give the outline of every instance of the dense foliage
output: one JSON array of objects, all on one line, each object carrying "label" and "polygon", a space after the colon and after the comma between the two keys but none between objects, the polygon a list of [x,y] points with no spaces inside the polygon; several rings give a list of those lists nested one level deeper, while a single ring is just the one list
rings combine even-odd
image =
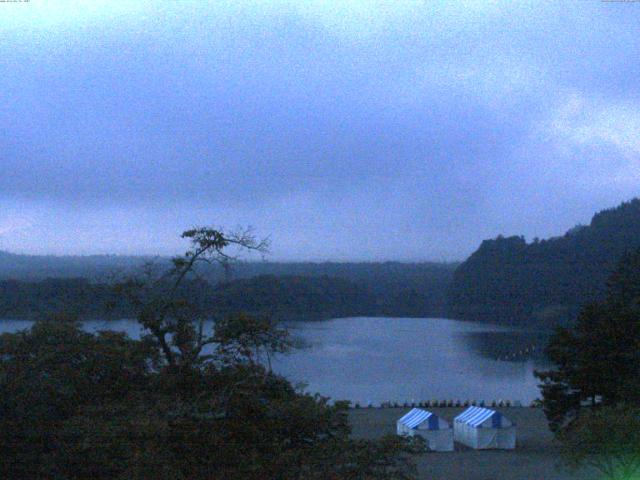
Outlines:
[{"label": "dense foliage", "polygon": [[640,405],[640,250],[633,254],[628,254],[623,257],[609,283],[609,293],[605,301],[587,306],[581,312],[573,328],[559,328],[551,339],[547,351],[548,358],[555,364],[556,369],[536,373],[543,382],[542,389],[545,411],[553,430],[562,430],[579,416],[582,406],[613,405],[624,403]]},{"label": "dense foliage", "polygon": [[197,229],[183,234],[192,241],[192,250],[174,260],[172,269],[157,275],[130,278],[118,285],[147,333],[139,342],[114,332],[85,333],[70,319],[38,323],[29,331],[0,335],[0,474],[1,478],[40,479],[155,479],[159,480],[302,479],[411,479],[413,470],[407,455],[422,445],[390,437],[377,442],[350,439],[345,403],[328,404],[327,399],[298,392],[284,379],[269,369],[269,356],[287,351],[291,346],[287,333],[271,322],[237,314],[216,322],[212,331],[206,331],[204,320],[210,317],[197,297],[194,302],[189,291],[181,288],[199,262],[225,261],[224,249],[234,243],[246,249],[261,248],[251,237],[226,235],[213,229]]},{"label": "dense foliage", "polygon": [[543,406],[551,428],[562,442],[566,459],[576,466],[589,465],[598,469],[609,478],[628,479],[640,468],[640,451],[639,446],[640,416],[640,249],[636,253],[625,255],[610,278],[607,297],[604,301],[587,306],[582,310],[574,327],[558,329],[547,348],[547,356],[556,365],[553,370],[536,373],[542,381]]},{"label": "dense foliage", "polygon": [[[209,362],[171,369],[151,343],[130,340],[120,333],[104,332],[95,335],[80,331],[76,324],[64,322],[43,322],[35,325],[31,331],[0,336],[0,412],[0,477],[22,479],[220,479],[261,479],[410,478],[411,469],[406,456],[410,447],[389,438],[380,443],[350,440],[345,404],[328,405],[326,399],[297,393],[287,381],[270,372],[238,348],[233,356],[219,350]],[[241,326],[235,325],[234,338],[243,344]]]},{"label": "dense foliage", "polygon": [[562,237],[528,243],[521,237],[501,237],[483,242],[478,250],[458,267],[454,275],[449,294],[450,314],[457,318],[545,327],[551,327],[566,324],[577,315],[583,305],[604,299],[607,279],[624,253],[640,248],[640,199],[635,199],[613,209],[600,212],[594,216],[589,226],[581,226],[571,229]]},{"label": "dense foliage", "polygon": [[608,480],[629,480],[638,479],[637,474],[640,470],[640,407],[622,404],[617,406],[605,407],[592,411],[587,415],[583,415],[575,421],[571,429],[564,431],[559,435],[562,445],[562,454],[569,466],[577,469],[588,466],[597,470]]}]

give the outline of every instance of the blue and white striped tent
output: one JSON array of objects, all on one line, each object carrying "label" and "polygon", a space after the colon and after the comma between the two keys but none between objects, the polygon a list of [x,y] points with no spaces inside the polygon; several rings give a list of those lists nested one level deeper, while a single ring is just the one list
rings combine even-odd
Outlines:
[{"label": "blue and white striped tent", "polygon": [[476,449],[515,449],[516,434],[515,425],[506,417],[500,412],[487,408],[472,406],[467,409],[461,414],[454,418],[454,440]]},{"label": "blue and white striped tent", "polygon": [[453,451],[453,431],[451,427],[447,422],[431,412],[418,408],[414,408],[401,417],[397,422],[397,435],[410,436],[419,435],[425,439],[428,449],[436,451]]}]

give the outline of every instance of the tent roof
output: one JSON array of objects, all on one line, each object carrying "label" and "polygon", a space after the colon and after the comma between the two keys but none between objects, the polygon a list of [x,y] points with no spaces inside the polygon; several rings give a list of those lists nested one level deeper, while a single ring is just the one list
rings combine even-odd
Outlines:
[{"label": "tent roof", "polygon": [[434,414],[428,411],[416,408],[414,408],[397,421],[403,424],[410,428],[414,428],[430,418]]},{"label": "tent roof", "polygon": [[473,427],[477,427],[487,420],[495,415],[501,415],[499,412],[489,409],[481,407],[471,406],[453,420],[456,422],[461,422]]}]

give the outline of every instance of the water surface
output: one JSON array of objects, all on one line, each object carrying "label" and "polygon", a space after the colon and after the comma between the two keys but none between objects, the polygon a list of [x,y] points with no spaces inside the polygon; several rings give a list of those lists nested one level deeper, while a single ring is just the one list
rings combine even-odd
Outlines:
[{"label": "water surface", "polygon": [[[535,352],[541,349],[539,336],[497,326],[445,319],[423,318],[380,318],[356,317],[317,322],[290,322],[286,324],[294,335],[304,340],[309,347],[275,359],[273,368],[294,382],[306,382],[307,390],[337,399],[347,399],[365,405],[369,403],[377,404],[385,401],[414,402],[429,400],[515,400],[528,403],[540,396],[533,370],[542,366],[537,363]],[[135,339],[140,336],[141,330],[138,324],[131,320],[84,322],[84,327],[90,331],[109,329],[126,332]],[[0,320],[0,332],[13,331],[29,327],[32,323],[28,321]]]},{"label": "water surface", "polygon": [[533,375],[534,369],[543,366],[536,359],[536,355],[511,355],[516,360],[508,361],[496,359],[492,346],[494,335],[496,340],[513,339],[510,352],[523,352],[529,343],[528,334],[497,326],[445,319],[403,318],[359,318],[338,319],[322,322],[297,322],[291,325],[291,330],[311,344],[311,348],[288,355],[276,362],[275,368],[293,381],[306,381],[309,391],[317,391],[337,399],[347,399],[365,404],[388,401],[413,402],[436,399],[484,400],[489,401],[502,399],[529,403],[539,396],[538,382]]}]

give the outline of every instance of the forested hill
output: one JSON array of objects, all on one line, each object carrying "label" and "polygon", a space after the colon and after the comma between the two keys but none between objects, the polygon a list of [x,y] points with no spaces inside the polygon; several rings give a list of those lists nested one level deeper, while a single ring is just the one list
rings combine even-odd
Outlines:
[{"label": "forested hill", "polygon": [[601,299],[605,293],[607,279],[624,253],[640,248],[640,199],[634,199],[615,208],[599,212],[593,218],[590,225],[574,227],[561,237],[527,243],[523,237],[500,237],[482,242],[478,250],[456,269],[449,293],[449,314],[455,318],[471,320],[546,327],[567,323],[574,318],[581,305]]},{"label": "forested hill", "polygon": [[[234,266],[232,273],[235,278],[224,280],[224,273],[216,269],[206,272],[207,281],[199,285],[196,293],[220,315],[241,311],[283,319],[320,319],[344,316],[442,316],[445,312],[447,291],[455,266],[451,264],[360,263],[342,264],[338,263],[316,264],[245,263]],[[73,278],[39,279],[33,272],[27,278],[0,280],[0,318],[36,318],[55,313],[72,313],[84,318],[122,318],[131,314],[123,304],[109,311],[104,307],[113,301],[112,289],[106,281],[108,274],[101,279]],[[127,270],[135,271],[135,265],[125,265]],[[265,274],[269,269],[275,270],[277,274]]]},{"label": "forested hill", "polygon": [[[371,314],[375,304],[375,298],[368,292],[349,281],[329,277],[259,276],[253,278],[220,283],[214,286],[205,281],[190,281],[185,284],[182,294],[215,317],[220,317],[240,312],[280,319],[313,319],[330,318],[335,316],[364,315]],[[59,314],[68,314],[85,319],[99,318],[103,319],[132,317],[134,313],[123,297],[116,294],[116,290],[110,284],[90,282],[85,279],[48,279],[34,282],[6,280],[0,282],[0,318],[16,318],[37,319]]]},{"label": "forested hill", "polygon": [[[399,262],[293,262],[241,261],[232,264],[231,269],[226,271],[217,265],[199,273],[213,284],[223,281],[251,278],[264,275],[314,277],[326,276],[350,280],[377,293],[387,292],[392,295],[405,294],[411,296],[422,294],[434,298],[434,302],[444,305],[446,290],[458,263],[420,262],[411,263]],[[109,281],[114,275],[131,274],[148,262],[167,267],[169,263],[169,257],[101,255],[79,256],[61,256],[21,255],[0,251],[0,280],[22,280],[35,281],[53,278],[85,278],[97,282]]]},{"label": "forested hill", "polygon": [[262,275],[251,278],[219,283],[213,291],[212,303],[220,314],[232,314],[239,311],[256,315],[263,315],[279,319],[322,319],[362,315],[374,315],[376,311],[375,296],[369,291],[348,280],[328,276],[312,277]]}]

